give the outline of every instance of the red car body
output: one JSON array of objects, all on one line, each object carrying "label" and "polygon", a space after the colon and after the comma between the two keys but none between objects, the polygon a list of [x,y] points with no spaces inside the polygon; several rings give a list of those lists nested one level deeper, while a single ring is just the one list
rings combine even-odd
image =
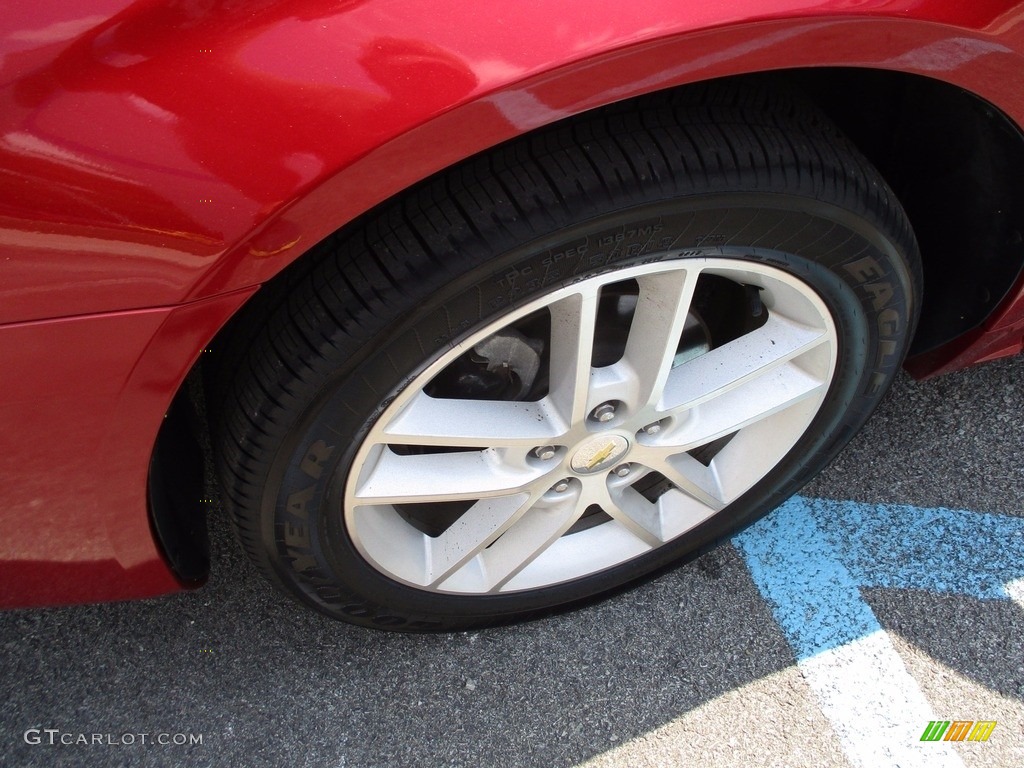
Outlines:
[{"label": "red car body", "polygon": [[[1024,125],[1024,4],[992,0],[964,3],[947,0],[728,0],[716,3],[548,1],[486,5],[464,0],[43,0],[9,4],[0,22],[0,606],[144,597],[177,590],[187,583],[170,565],[150,514],[149,477],[157,437],[176,392],[217,333],[259,287],[329,234],[424,178],[495,144],[584,110],[657,90],[725,76],[831,67],[918,75],[948,84],[997,109],[1011,125]],[[1024,337],[1024,286],[1016,277],[980,322],[910,360],[915,376],[931,375],[1020,351]]]}]

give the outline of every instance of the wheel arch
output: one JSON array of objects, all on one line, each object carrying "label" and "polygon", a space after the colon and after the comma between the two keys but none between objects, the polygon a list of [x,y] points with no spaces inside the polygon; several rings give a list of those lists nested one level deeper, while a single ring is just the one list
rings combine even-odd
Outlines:
[{"label": "wheel arch", "polygon": [[[946,361],[940,349],[983,324],[1011,294],[1024,267],[1024,199],[1019,188],[1024,172],[1024,134],[1010,116],[980,95],[943,80],[900,71],[849,67],[816,67],[745,73],[672,86],[683,89],[721,81],[753,80],[802,91],[827,114],[882,173],[906,209],[922,248],[926,281],[924,310],[910,355],[932,362],[915,370],[915,375],[927,375]],[[287,282],[311,251],[270,264],[280,249],[320,235],[359,226],[364,217],[414,186],[468,159],[459,154],[457,159],[358,212],[339,227],[327,228],[304,215],[308,208],[323,209],[316,199],[334,185],[358,186],[344,172],[260,230],[263,246],[249,245],[246,255],[224,261],[208,278],[212,283],[230,279],[235,270],[270,269],[261,283]],[[586,114],[587,109],[546,122],[534,114],[536,126],[511,138]],[[349,171],[357,176],[384,173],[376,162]],[[963,254],[971,253],[972,269],[963,275]],[[411,132],[443,130],[443,126],[432,124]],[[380,152],[406,156],[404,150],[384,148]],[[486,154],[499,141],[479,151]],[[415,141],[407,135],[399,142]]]},{"label": "wheel arch", "polygon": [[[303,271],[318,243],[340,228],[358,227],[364,216],[416,184],[502,142],[597,108],[648,93],[729,78],[755,78],[805,90],[882,172],[901,199],[922,242],[926,283],[936,281],[938,296],[956,295],[962,302],[954,305],[944,299],[927,303],[914,353],[928,353],[983,323],[1013,288],[1024,259],[1016,224],[1022,220],[1014,185],[1024,167],[1024,141],[1013,117],[994,106],[1002,94],[992,80],[973,80],[993,85],[984,95],[962,87],[978,74],[973,69],[994,66],[991,58],[1020,60],[1016,53],[975,35],[976,48],[957,42],[967,52],[939,72],[928,57],[950,44],[950,28],[915,22],[846,19],[829,21],[769,22],[640,44],[503,87],[415,126],[284,206],[220,259],[193,289],[190,300],[252,283],[266,284],[209,345],[214,349],[244,340],[247,317],[267,310],[263,299]],[[984,268],[976,271],[982,279],[965,292],[956,282],[940,279],[961,255],[966,233],[983,230],[993,209],[1003,212],[999,232],[989,232]],[[856,30],[857,39],[881,27],[896,31],[870,61],[840,52],[825,60],[820,53],[843,33]],[[942,182],[951,167],[965,175],[983,161],[996,182],[981,201],[976,188]],[[904,112],[898,131],[884,121],[869,119],[869,105],[880,101]],[[152,516],[165,527],[185,519],[181,510],[152,498]],[[908,206],[904,184],[913,182],[915,189],[932,190],[945,207],[940,210],[916,199]],[[685,63],[665,70],[650,63],[658,51]],[[953,144],[927,132],[938,118]],[[780,55],[766,66],[763,51],[779,45]],[[984,150],[970,159],[961,150],[973,142]],[[182,386],[175,400],[190,400],[195,394]],[[756,39],[757,67],[750,63],[751,46]],[[837,65],[825,68],[808,64],[831,60]],[[424,153],[423,146],[439,147],[437,153]],[[164,470],[155,460],[150,474]],[[967,213],[953,220],[951,212]],[[588,81],[602,85],[583,88]]]},{"label": "wheel arch", "polygon": [[[351,148],[358,156],[323,166],[311,183],[291,188],[280,204],[262,212],[255,225],[208,265],[184,296],[184,301],[270,280],[324,238],[424,180],[504,142],[600,107],[652,93],[730,77],[801,79],[846,132],[864,141],[871,126],[843,108],[838,88],[853,88],[857,102],[866,105],[878,93],[890,104],[902,93],[916,97],[920,107],[932,93],[940,100],[934,111],[952,110],[966,130],[967,121],[959,113],[973,109],[994,111],[1011,128],[1024,121],[1024,105],[1016,105],[1017,93],[1005,74],[1024,68],[1024,56],[985,31],[940,23],[943,10],[930,3],[912,19],[851,14],[810,18],[796,9],[778,11],[773,19],[757,20],[758,4],[752,0],[741,19],[701,20],[708,26],[694,27],[695,19],[672,20],[662,29],[620,33],[611,41],[588,41],[575,56],[546,61],[529,71],[510,68],[495,76],[489,65],[467,62],[479,84],[472,92],[439,105],[427,102],[413,106],[383,131],[379,141]],[[998,19],[973,20],[994,27]],[[355,112],[352,121],[372,116]]]}]

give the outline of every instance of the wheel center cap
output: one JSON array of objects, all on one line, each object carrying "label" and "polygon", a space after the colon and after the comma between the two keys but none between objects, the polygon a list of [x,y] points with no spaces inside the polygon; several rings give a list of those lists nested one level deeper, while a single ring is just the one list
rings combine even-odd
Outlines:
[{"label": "wheel center cap", "polygon": [[589,474],[598,472],[608,468],[615,464],[629,450],[629,444],[626,439],[618,435],[603,435],[589,439],[580,446],[573,455],[570,464],[574,471],[581,474]]}]

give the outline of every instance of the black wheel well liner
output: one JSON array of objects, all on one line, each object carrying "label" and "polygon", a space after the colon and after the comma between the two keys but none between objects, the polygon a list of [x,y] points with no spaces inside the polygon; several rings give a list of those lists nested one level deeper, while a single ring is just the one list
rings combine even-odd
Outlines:
[{"label": "black wheel well liner", "polygon": [[1018,127],[1000,110],[974,94],[938,80],[884,70],[820,69],[780,74],[798,84],[872,162],[893,189],[909,217],[921,249],[925,284],[921,319],[909,354],[926,353],[981,325],[1013,287],[1024,266],[1024,193],[1024,137]]}]

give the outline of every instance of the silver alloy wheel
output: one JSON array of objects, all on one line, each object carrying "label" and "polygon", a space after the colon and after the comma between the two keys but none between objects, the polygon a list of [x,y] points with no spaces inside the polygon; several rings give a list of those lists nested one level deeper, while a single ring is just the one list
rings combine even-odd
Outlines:
[{"label": "silver alloy wheel", "polygon": [[[357,451],[344,492],[344,521],[356,548],[373,567],[393,580],[425,590],[453,594],[505,593],[545,587],[592,574],[651,552],[720,512],[775,467],[806,431],[824,401],[835,372],[837,353],[836,329],[827,307],[808,284],[781,270],[737,258],[665,260],[596,275],[553,292],[515,310],[474,333],[434,361],[405,386],[377,419]],[[425,391],[437,376],[467,351],[539,309],[550,313],[549,385],[539,401],[434,398]],[[768,317],[759,327],[710,350],[679,350],[683,329],[698,322],[691,305],[700,276],[713,275],[756,289]],[[602,331],[598,308],[603,287],[633,279],[639,288],[621,360],[602,367],[591,367],[595,336]],[[402,510],[407,504],[464,501],[469,508],[440,535],[429,535],[411,523]],[[666,489],[653,499],[636,490],[639,482],[658,472]],[[698,449],[718,441],[724,445],[707,461],[694,456]],[[579,522],[597,507],[605,514],[587,527]],[[409,445],[428,449],[418,453],[401,450]]]}]

